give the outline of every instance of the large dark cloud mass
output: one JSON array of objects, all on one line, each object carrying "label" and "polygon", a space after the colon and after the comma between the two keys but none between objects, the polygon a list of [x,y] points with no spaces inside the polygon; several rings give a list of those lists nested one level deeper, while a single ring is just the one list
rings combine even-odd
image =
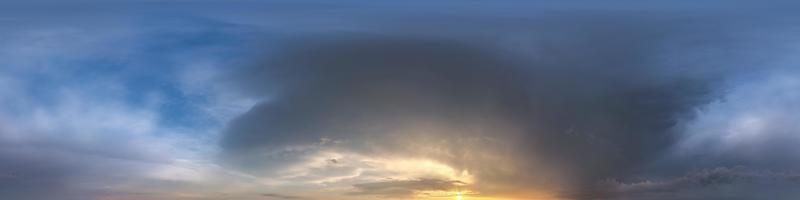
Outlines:
[{"label": "large dark cloud mass", "polygon": [[[232,122],[221,143],[227,159],[245,169],[270,171],[271,166],[286,162],[287,157],[266,153],[296,146],[326,143],[321,141],[341,141],[330,148],[376,156],[399,155],[433,158],[474,173],[479,184],[496,186],[490,189],[477,186],[478,190],[488,194],[509,192],[531,187],[558,190],[566,196],[584,199],[611,197],[616,191],[602,184],[602,180],[637,176],[653,162],[669,152],[680,136],[675,127],[683,121],[693,119],[695,109],[719,97],[720,81],[741,66],[718,68],[713,62],[685,63],[676,62],[671,47],[677,43],[704,41],[710,46],[727,42],[721,28],[709,28],[686,21],[693,18],[644,15],[640,13],[616,14],[599,13],[557,16],[544,16],[511,22],[499,21],[502,26],[478,23],[468,27],[454,26],[452,32],[436,29],[428,31],[413,30],[408,34],[348,34],[292,40],[280,46],[262,62],[248,69],[239,77],[242,87],[252,92],[269,96],[267,100]],[[480,30],[484,27],[497,29],[486,35],[461,32],[465,30]],[[504,34],[509,36],[480,40],[475,39]],[[371,184],[355,184],[359,189]],[[716,18],[697,18],[696,20],[712,20]],[[491,163],[505,162],[502,167]]]}]

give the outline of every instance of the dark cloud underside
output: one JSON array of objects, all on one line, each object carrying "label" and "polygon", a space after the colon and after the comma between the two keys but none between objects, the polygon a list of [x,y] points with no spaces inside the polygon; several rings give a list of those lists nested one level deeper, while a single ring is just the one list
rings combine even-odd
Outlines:
[{"label": "dark cloud underside", "polygon": [[[231,123],[222,144],[229,158],[240,167],[263,169],[264,160],[259,157],[265,149],[279,149],[287,146],[319,143],[322,138],[352,142],[343,149],[371,155],[407,155],[432,157],[463,169],[474,170],[480,180],[502,185],[543,185],[595,191],[594,183],[605,178],[624,176],[664,152],[674,139],[670,134],[671,128],[695,106],[708,102],[712,80],[696,76],[684,77],[655,72],[661,64],[654,61],[660,47],[671,35],[663,27],[652,29],[651,25],[637,20],[621,21],[612,25],[594,24],[596,20],[566,19],[584,26],[571,27],[549,26],[550,33],[529,36],[546,44],[527,51],[507,53],[495,46],[453,38],[359,35],[288,42],[263,62],[247,70],[241,78],[243,87],[270,95],[269,99]],[[508,174],[486,163],[492,157],[512,159],[511,167],[528,172]],[[433,153],[410,149],[414,144],[433,145],[445,152]],[[540,170],[560,179],[555,183],[534,172]]]}]

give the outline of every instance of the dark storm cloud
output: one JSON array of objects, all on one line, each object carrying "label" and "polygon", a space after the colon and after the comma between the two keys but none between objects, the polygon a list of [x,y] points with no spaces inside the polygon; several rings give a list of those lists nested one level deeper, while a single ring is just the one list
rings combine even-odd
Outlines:
[{"label": "dark storm cloud", "polygon": [[[694,165],[688,157],[662,159],[686,139],[685,126],[706,115],[698,110],[713,104],[741,84],[733,80],[746,74],[760,75],[776,67],[764,67],[777,55],[773,45],[783,42],[772,38],[753,38],[751,30],[770,31],[781,23],[762,18],[749,18],[755,11],[732,14],[711,9],[706,12],[675,12],[665,8],[653,12],[593,10],[575,12],[564,10],[529,13],[512,12],[502,15],[489,11],[475,15],[449,13],[440,15],[377,16],[363,32],[312,33],[307,37],[292,38],[270,48],[272,52],[234,77],[242,90],[267,99],[229,124],[221,143],[225,162],[252,173],[268,173],[307,157],[319,148],[379,157],[390,156],[424,157],[444,162],[458,170],[468,169],[483,186],[465,186],[489,195],[515,192],[523,188],[556,188],[566,196],[580,199],[624,197],[631,194],[602,183],[605,179],[634,177],[644,174],[683,174],[693,167],[710,168],[737,164],[736,159],[705,157],[708,164]],[[374,194],[411,193],[425,188],[369,189]],[[770,152],[776,156],[769,162],[789,166],[786,153]],[[355,183],[355,190],[364,190],[365,183]],[[726,153],[736,158],[738,151]],[[792,148],[783,143],[779,149]],[[725,127],[708,126],[721,131]]]},{"label": "dark storm cloud", "polygon": [[[336,41],[340,39],[295,47],[284,52],[286,57],[280,57],[264,65],[277,67],[254,68],[246,78],[254,81],[259,86],[281,85],[286,87],[269,102],[258,106],[232,125],[230,133],[234,134],[251,132],[264,128],[259,124],[269,118],[272,134],[242,134],[247,138],[231,137],[223,143],[232,148],[268,145],[282,145],[303,144],[325,138],[325,132],[334,132],[332,136],[340,134],[361,134],[350,131],[338,132],[328,129],[353,123],[352,118],[363,120],[373,117],[392,117],[395,121],[411,115],[435,117],[459,117],[457,112],[474,101],[485,101],[486,106],[496,106],[496,101],[525,99],[523,79],[514,67],[497,58],[490,57],[478,51],[453,42],[399,38],[373,38]],[[321,128],[318,123],[333,123]],[[308,126],[309,119],[316,126]],[[295,134],[302,130],[306,134]],[[254,119],[252,123],[243,120]],[[282,113],[276,116],[273,112]]]},{"label": "dark storm cloud", "polygon": [[[288,42],[263,62],[245,71],[239,78],[243,87],[253,92],[268,95],[269,99],[232,122],[224,136],[222,144],[227,159],[240,167],[262,169],[265,161],[264,152],[299,145],[316,144],[322,139],[352,141],[346,149],[366,154],[381,155],[393,154],[432,155],[407,149],[408,145],[454,138],[452,142],[438,143],[447,153],[431,156],[462,169],[474,170],[480,180],[513,185],[544,184],[540,174],[506,174],[493,169],[476,156],[484,153],[487,158],[504,150],[519,169],[555,171],[568,188],[582,190],[605,178],[622,176],[665,150],[671,143],[670,128],[693,107],[707,101],[712,82],[699,76],[678,76],[676,72],[658,68],[660,64],[655,62],[659,49],[682,26],[655,18],[651,21],[614,16],[606,18],[581,17],[563,19],[549,18],[542,22],[530,21],[537,29],[527,32],[535,44],[528,49],[509,49],[480,42],[470,42],[458,35],[444,38],[434,37],[364,35],[357,34]],[[431,129],[423,133],[414,133],[419,126]],[[524,30],[525,22],[512,29]]]}]

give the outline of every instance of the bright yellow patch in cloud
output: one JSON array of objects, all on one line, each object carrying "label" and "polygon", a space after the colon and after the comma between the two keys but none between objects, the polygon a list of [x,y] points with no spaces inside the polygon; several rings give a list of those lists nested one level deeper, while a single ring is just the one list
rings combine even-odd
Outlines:
[{"label": "bright yellow patch in cloud", "polygon": [[474,182],[474,177],[470,174],[468,170],[458,170],[444,163],[428,159],[370,159],[369,161],[382,168],[381,170],[397,175],[399,179],[431,178],[438,178],[444,180],[450,180],[463,182],[465,184],[469,184]]},{"label": "bright yellow patch in cloud", "polygon": [[[279,177],[289,179],[301,177],[315,177],[309,181],[316,183],[324,183],[328,184],[346,180],[361,182],[373,182],[391,180],[402,180],[435,179],[446,181],[457,181],[457,184],[462,184],[467,185],[475,182],[474,177],[467,169],[459,170],[445,163],[430,159],[422,158],[379,158],[351,153],[327,151],[322,151],[315,155],[310,157],[307,161],[298,163],[286,169]],[[342,174],[328,174],[327,171],[334,171],[340,168],[353,168],[352,173]]]}]

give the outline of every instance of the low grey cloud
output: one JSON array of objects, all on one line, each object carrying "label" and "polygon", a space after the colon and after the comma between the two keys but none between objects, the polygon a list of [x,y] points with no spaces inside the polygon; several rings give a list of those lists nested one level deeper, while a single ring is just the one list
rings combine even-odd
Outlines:
[{"label": "low grey cloud", "polygon": [[261,194],[261,196],[268,197],[276,199],[296,200],[304,200],[309,198],[306,198],[298,196],[286,195],[274,193],[264,193],[266,194]]},{"label": "low grey cloud", "polygon": [[355,195],[370,195],[396,197],[409,197],[419,191],[437,192],[457,190],[458,187],[464,185],[464,183],[459,181],[453,181],[433,179],[419,179],[417,180],[390,180],[378,182],[365,183],[355,184],[356,191],[348,194]]},{"label": "low grey cloud", "polygon": [[794,188],[800,186],[800,175],[795,171],[778,171],[760,170],[742,167],[722,167],[695,171],[679,177],[659,180],[648,180],[630,183],[608,182],[621,194],[619,198],[613,199],[793,199],[800,195]]}]

